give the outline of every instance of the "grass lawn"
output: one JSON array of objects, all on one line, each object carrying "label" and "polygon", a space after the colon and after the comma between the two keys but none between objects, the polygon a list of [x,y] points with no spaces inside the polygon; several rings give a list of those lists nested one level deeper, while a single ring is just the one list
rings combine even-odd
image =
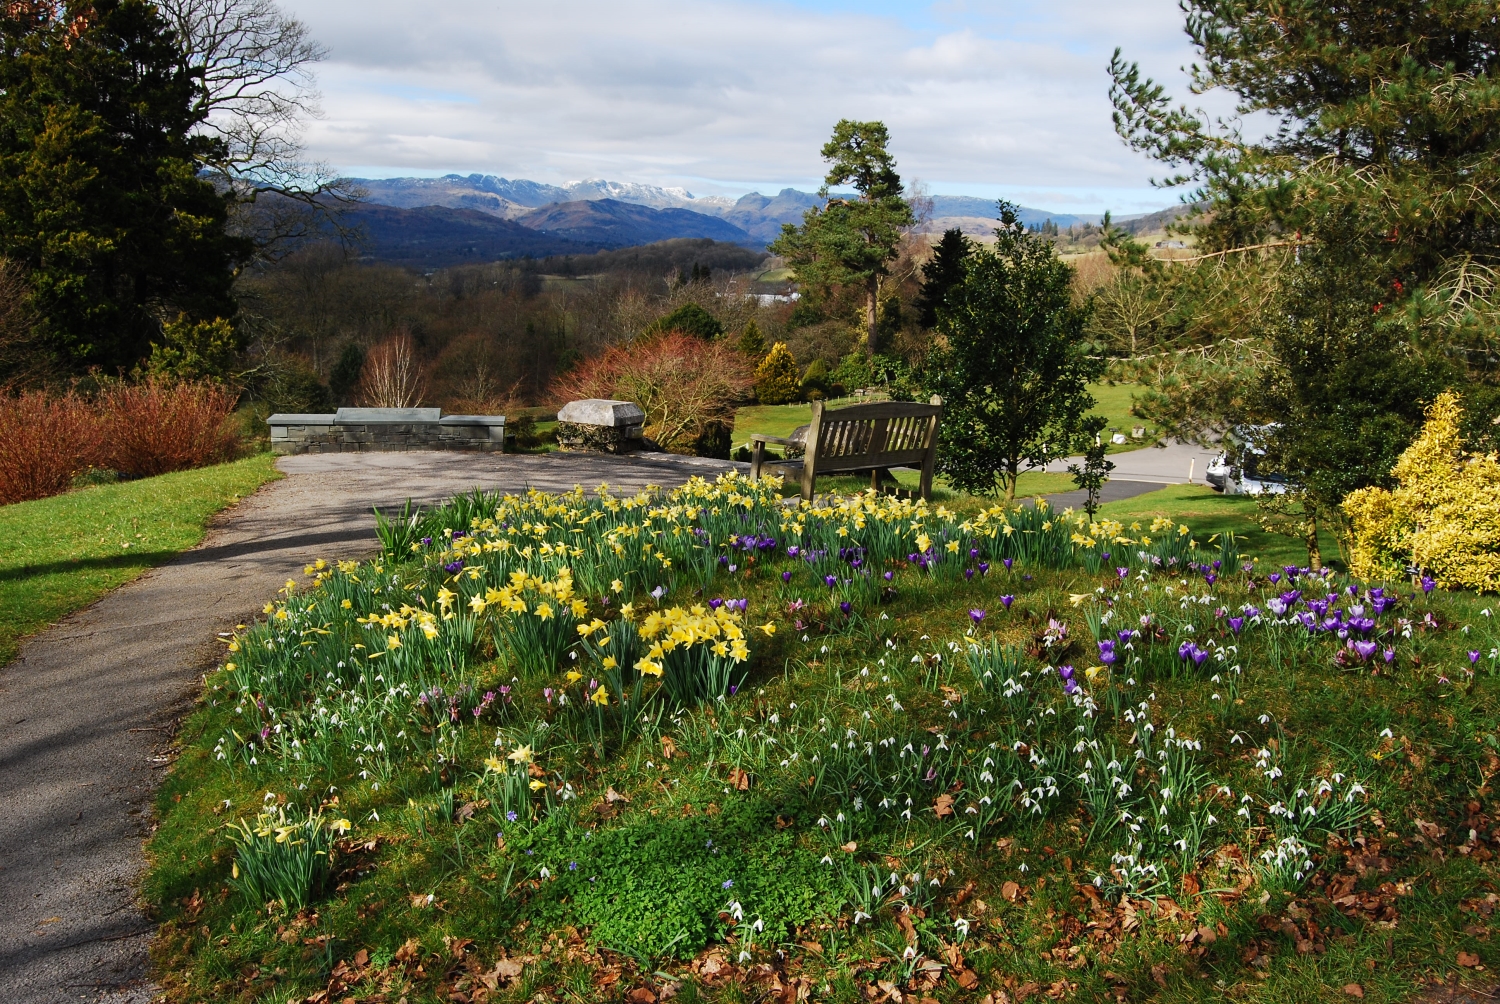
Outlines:
[{"label": "grass lawn", "polygon": [[261,454],[236,462],[135,481],[86,488],[45,499],[0,507],[0,666],[13,660],[20,640],[201,541],[209,517],[276,477],[271,454]]},{"label": "grass lawn", "polygon": [[810,1001],[830,1004],[1145,1001],[1266,1004],[1412,1001],[1435,981],[1486,980],[1500,961],[1492,920],[1500,900],[1500,733],[1500,641],[1488,597],[1275,571],[1198,567],[1219,553],[1208,532],[1244,519],[1238,501],[1169,490],[1128,508],[1188,517],[1200,546],[1172,531],[1137,540],[1103,568],[1058,515],[1025,508],[1003,526],[896,502],[807,511],[740,482],[681,488],[663,506],[577,496],[451,504],[412,530],[431,542],[364,563],[320,569],[233,641],[181,735],[182,751],[159,795],[145,893],[162,925],[152,955],[171,1002],[691,1002]]},{"label": "grass lawn", "polygon": [[[1174,485],[1126,500],[1101,505],[1101,515],[1120,520],[1128,525],[1134,521],[1146,522],[1158,515],[1165,515],[1181,523],[1187,523],[1203,538],[1231,530],[1241,541],[1241,549],[1247,556],[1256,557],[1268,568],[1287,565],[1306,565],[1308,552],[1301,543],[1288,537],[1265,532],[1256,521],[1256,503],[1253,496],[1228,496],[1199,485]],[[1337,540],[1325,531],[1320,536],[1320,546],[1325,563],[1341,566],[1338,557]]]}]

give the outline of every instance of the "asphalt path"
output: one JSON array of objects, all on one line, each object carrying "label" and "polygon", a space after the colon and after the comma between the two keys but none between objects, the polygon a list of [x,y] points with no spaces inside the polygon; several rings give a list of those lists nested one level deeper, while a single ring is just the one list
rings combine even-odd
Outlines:
[{"label": "asphalt path", "polygon": [[156,996],[147,968],[147,947],[154,928],[139,899],[138,884],[144,868],[143,843],[153,831],[153,794],[172,761],[173,739],[204,675],[223,654],[218,635],[255,615],[269,596],[313,559],[365,556],[376,547],[372,506],[398,507],[409,497],[430,504],[480,485],[488,489],[561,491],[605,483],[625,491],[682,483],[692,474],[712,475],[732,465],[690,458],[553,454],[537,456],[442,453],[385,453],[288,457],[277,463],[286,475],[217,517],[203,543],[25,642],[16,661],[0,670],[0,931],[0,1004],[51,1004],[74,1001],[145,1004]]}]

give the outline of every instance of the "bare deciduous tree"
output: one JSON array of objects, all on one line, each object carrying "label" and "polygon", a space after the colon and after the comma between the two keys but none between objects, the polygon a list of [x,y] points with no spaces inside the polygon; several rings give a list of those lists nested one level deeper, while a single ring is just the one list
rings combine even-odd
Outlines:
[{"label": "bare deciduous tree", "polygon": [[401,333],[383,342],[370,351],[363,366],[360,388],[361,403],[369,407],[403,408],[420,406],[425,392],[425,384],[413,341],[409,334]]},{"label": "bare deciduous tree", "polygon": [[337,222],[340,208],[362,195],[326,165],[306,161],[302,139],[305,121],[320,114],[313,68],[327,53],[311,36],[306,25],[282,11],[273,0],[158,0],[158,10],[175,30],[187,64],[198,78],[197,107],[204,117],[200,131],[218,141],[202,165],[235,196],[237,211],[233,222],[265,258],[277,259]]}]

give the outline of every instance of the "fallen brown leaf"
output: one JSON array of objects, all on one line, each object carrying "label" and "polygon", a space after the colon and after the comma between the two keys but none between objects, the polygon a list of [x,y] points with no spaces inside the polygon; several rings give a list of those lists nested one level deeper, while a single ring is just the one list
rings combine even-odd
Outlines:
[{"label": "fallen brown leaf", "polygon": [[1350,983],[1342,987],[1342,991],[1345,995],[1357,998],[1364,998],[1364,992],[1362,986],[1357,983]]},{"label": "fallen brown leaf", "polygon": [[1021,890],[1019,885],[1013,881],[1008,880],[1001,886],[1001,894],[1003,898],[1010,902],[1016,902],[1019,898]]},{"label": "fallen brown leaf", "polygon": [[660,737],[663,754],[663,758],[669,760],[678,754],[678,749],[673,739],[669,736],[664,735]]},{"label": "fallen brown leaf", "polygon": [[955,978],[961,988],[967,990],[974,989],[979,983],[979,978],[973,970],[967,969],[963,969],[956,974]]},{"label": "fallen brown leaf", "polygon": [[750,776],[747,772],[740,768],[736,767],[731,769],[728,778],[731,786],[737,790],[744,791],[748,790],[750,786]]},{"label": "fallen brown leaf", "polygon": [[610,785],[605,794],[605,800],[609,803],[622,802],[629,803],[631,800],[629,796],[619,793]]},{"label": "fallen brown leaf", "polygon": [[859,847],[854,840],[840,846],[840,850],[849,853],[855,853]]},{"label": "fallen brown leaf", "polygon": [[1478,955],[1471,953],[1460,951],[1457,955],[1457,964],[1462,967],[1469,968],[1475,968],[1481,963]]},{"label": "fallen brown leaf", "polygon": [[938,817],[942,818],[954,815],[953,808],[954,800],[952,795],[946,792],[939,795],[934,801],[934,808]]}]

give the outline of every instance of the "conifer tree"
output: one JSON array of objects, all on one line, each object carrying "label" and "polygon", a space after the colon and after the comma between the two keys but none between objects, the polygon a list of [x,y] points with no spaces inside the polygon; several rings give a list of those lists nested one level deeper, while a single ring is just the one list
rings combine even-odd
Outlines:
[{"label": "conifer tree", "polygon": [[192,134],[202,117],[194,105],[194,82],[166,23],[146,0],[101,0],[65,4],[20,0],[0,10],[0,254],[25,268],[40,341],[77,370],[94,365],[110,371],[134,366],[150,354],[152,342],[161,340],[163,322],[180,316],[191,324],[235,315],[231,286],[237,266],[251,253],[247,242],[227,234],[228,199],[198,173],[216,140]]},{"label": "conifer tree", "polygon": [[964,262],[970,251],[970,242],[960,229],[952,228],[946,230],[934,248],[932,257],[921,266],[922,282],[916,304],[921,324],[925,327],[934,327],[937,323],[937,312],[949,290],[964,279]]},{"label": "conifer tree", "polygon": [[[866,353],[873,355],[878,349],[878,307],[880,284],[897,255],[902,232],[914,222],[912,210],[902,193],[902,183],[888,149],[889,135],[884,123],[840,120],[829,142],[822,149],[822,158],[831,164],[820,193],[827,204],[807,210],[801,228],[788,224],[767,250],[784,258],[794,269],[800,282],[817,285],[861,285],[865,293]],[[829,197],[832,186],[851,185],[859,195],[854,199]]]}]

